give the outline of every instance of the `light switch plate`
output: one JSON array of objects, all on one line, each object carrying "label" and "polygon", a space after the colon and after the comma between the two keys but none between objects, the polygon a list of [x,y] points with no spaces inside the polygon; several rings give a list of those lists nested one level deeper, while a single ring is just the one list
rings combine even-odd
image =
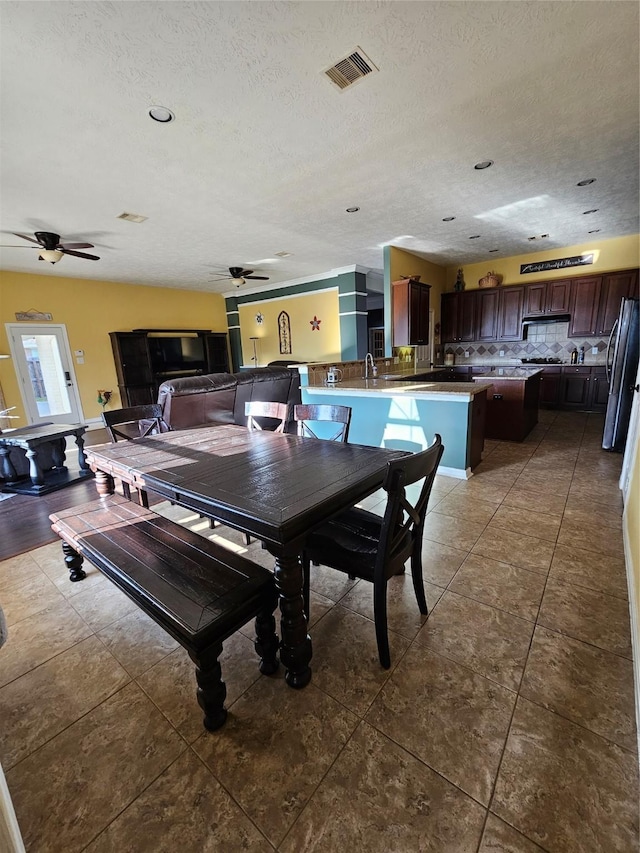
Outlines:
[{"label": "light switch plate", "polygon": [[469,358],[470,357],[470,353],[469,351],[465,351],[464,356],[465,358]]},{"label": "light switch plate", "polygon": [[597,346],[593,346],[591,349],[591,353],[594,355],[597,355],[598,353],[598,348]]},{"label": "light switch plate", "polygon": [[504,349],[499,351],[499,356],[502,357],[504,357],[505,353]]}]

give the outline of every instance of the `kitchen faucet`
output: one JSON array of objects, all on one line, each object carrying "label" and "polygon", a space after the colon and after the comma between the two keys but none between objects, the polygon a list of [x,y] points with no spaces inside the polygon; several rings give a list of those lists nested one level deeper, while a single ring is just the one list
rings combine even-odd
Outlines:
[{"label": "kitchen faucet", "polygon": [[372,353],[367,353],[365,359],[365,379],[369,379],[369,365],[371,366],[372,374],[375,378],[377,372]]}]

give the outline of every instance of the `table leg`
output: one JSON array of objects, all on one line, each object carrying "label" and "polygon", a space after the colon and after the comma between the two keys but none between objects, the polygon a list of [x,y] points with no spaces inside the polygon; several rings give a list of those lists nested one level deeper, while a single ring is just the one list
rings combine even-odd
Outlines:
[{"label": "table leg", "polygon": [[26,456],[29,460],[30,468],[30,478],[33,484],[37,486],[44,486],[44,475],[39,463],[37,447],[30,447],[26,451]]},{"label": "table leg", "polygon": [[100,470],[96,470],[95,475],[95,480],[98,493],[100,497],[111,495],[115,494],[115,483],[113,477],[106,473]]},{"label": "table leg", "polygon": [[78,461],[80,469],[84,470],[88,470],[90,466],[87,463],[84,451],[84,439],[82,433],[79,432],[75,434],[75,441],[77,445],[78,449]]},{"label": "table leg", "polygon": [[51,442],[52,459],[54,467],[58,469],[66,467],[64,465],[66,456],[65,452],[66,446],[66,440],[64,437],[60,440],[55,440]]},{"label": "table leg", "polygon": [[70,572],[70,582],[77,582],[86,578],[86,572],[82,569],[83,557],[66,542],[62,541],[62,548],[66,565]]},{"label": "table leg", "polygon": [[13,464],[10,459],[10,453],[12,448],[8,446],[0,446],[0,453],[2,476],[7,483],[16,482],[18,479],[18,474]]},{"label": "table leg", "polygon": [[296,688],[304,688],[311,679],[311,669],[309,665],[312,655],[311,639],[307,632],[307,622],[304,610],[302,589],[303,581],[300,554],[296,552],[276,553],[269,548],[275,559],[275,583],[278,594],[281,614],[281,631],[280,658],[286,669],[285,679],[289,686]]}]

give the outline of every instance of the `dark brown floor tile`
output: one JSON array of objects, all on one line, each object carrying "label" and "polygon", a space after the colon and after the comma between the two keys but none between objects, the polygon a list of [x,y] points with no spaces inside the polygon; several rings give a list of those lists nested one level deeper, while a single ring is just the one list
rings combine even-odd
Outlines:
[{"label": "dark brown floor tile", "polygon": [[363,722],[340,755],[281,847],[282,853],[334,853],[339,850],[366,851],[370,853],[386,853],[400,851],[475,853],[484,818],[484,809],[424,764],[367,724]]},{"label": "dark brown floor tile", "polygon": [[178,643],[165,631],[141,610],[137,610],[108,625],[99,631],[98,635],[102,641],[132,677],[136,678],[178,647]]},{"label": "dark brown floor tile", "polygon": [[348,575],[342,572],[320,565],[318,566],[312,565],[310,575],[310,589],[327,598],[334,602],[338,601],[354,586],[355,581],[349,580]]},{"label": "dark brown floor tile", "polygon": [[151,851],[179,851],[183,853],[241,853],[249,850],[256,853],[267,853],[273,849],[233,800],[191,750],[187,750],[161,775],[86,849],[86,853],[115,853]]},{"label": "dark brown floor tile", "polygon": [[488,803],[505,742],[516,694],[457,663],[420,646],[415,645],[410,648],[373,704],[366,717],[367,721],[482,804]]},{"label": "dark brown floor tile", "polygon": [[[314,655],[312,663],[314,684],[359,716],[363,716],[391,672],[383,669],[379,661],[374,622],[338,604],[314,626],[312,634]],[[389,630],[389,641],[392,667],[396,664],[411,642],[404,636]]]},{"label": "dark brown floor tile", "polygon": [[96,637],[89,637],[18,678],[0,689],[0,754],[5,771],[42,745],[125,685],[130,679],[127,673],[108,652]]},{"label": "dark brown floor tile", "polygon": [[521,679],[534,627],[532,623],[472,599],[446,591],[416,639],[417,643],[467,666],[476,672],[513,690],[517,690]]},{"label": "dark brown floor tile", "polygon": [[64,599],[50,606],[44,610],[20,621],[9,629],[8,638],[1,651],[0,686],[9,682],[67,649],[89,636],[93,632]]},{"label": "dark brown floor tile", "polygon": [[627,659],[547,629],[537,626],[527,662],[524,678],[520,690],[521,695],[575,722],[631,751],[635,750],[637,745],[635,718],[633,664]]},{"label": "dark brown floor tile", "polygon": [[422,545],[421,555],[424,580],[443,588],[447,586],[465,559],[468,555],[468,551],[454,548],[440,543],[424,539]]},{"label": "dark brown floor tile", "polygon": [[538,618],[538,624],[625,657],[631,658],[631,638],[628,603],[624,600],[549,578],[547,583]]},{"label": "dark brown floor tile", "polygon": [[478,853],[544,853],[540,847],[491,813],[487,817],[483,838]]},{"label": "dark brown floor tile", "polygon": [[477,600],[528,620],[535,621],[545,585],[545,576],[479,555],[471,554],[465,561],[449,585],[450,590]]},{"label": "dark brown floor tile", "polygon": [[553,557],[549,577],[559,581],[575,584],[593,590],[604,592],[619,598],[628,599],[628,590],[624,558],[610,556],[604,557],[594,552],[579,548],[557,545]]},{"label": "dark brown floor tile", "polygon": [[473,554],[484,556],[498,561],[503,562],[546,575],[550,566],[554,548],[554,544],[545,540],[524,534],[489,525],[477,541],[471,550]]},{"label": "dark brown floor tile", "polygon": [[27,849],[44,853],[70,853],[81,850],[174,761],[187,746],[136,684],[129,684],[7,772],[7,781]]},{"label": "dark brown floor tile", "polygon": [[[389,630],[412,640],[425,622],[427,617],[421,614],[418,607],[410,571],[406,570],[404,574],[390,578],[387,587],[387,618]],[[373,584],[361,579],[340,602],[341,606],[354,611],[371,620],[374,620],[373,593]],[[423,584],[429,612],[433,609],[443,592],[441,587],[426,582]]]},{"label": "dark brown floor tile", "polygon": [[244,811],[274,845],[278,845],[304,807],[319,783],[355,729],[357,718],[311,683],[303,690],[291,690],[282,679],[263,678],[256,682],[234,705],[223,728],[213,735],[205,734],[193,744],[193,748]]},{"label": "dark brown floor tile", "polygon": [[548,851],[589,851],[593,853],[610,853],[614,851],[633,851],[638,849],[638,774],[637,757],[593,733],[547,710],[520,698],[518,702],[497,781],[491,810]]},{"label": "dark brown floor tile", "polygon": [[437,542],[463,551],[469,551],[485,528],[485,523],[469,522],[461,518],[445,515],[434,511],[427,514],[424,527],[424,539]]}]

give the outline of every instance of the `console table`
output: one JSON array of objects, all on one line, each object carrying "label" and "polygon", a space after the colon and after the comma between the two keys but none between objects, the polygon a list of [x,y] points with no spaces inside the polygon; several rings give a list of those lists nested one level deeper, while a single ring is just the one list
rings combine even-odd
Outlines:
[{"label": "console table", "polygon": [[[85,457],[83,435],[86,429],[85,425],[49,424],[0,433],[0,468],[4,480],[3,491],[34,495],[42,495],[62,488],[74,482],[93,476]],[[58,440],[70,435],[74,435],[78,451],[78,459],[79,471],[70,472],[65,465],[64,444]],[[11,451],[14,447],[23,448],[29,461],[29,479],[20,479],[10,458]],[[48,444],[54,465],[53,469],[43,471],[39,459],[39,450]]]}]

